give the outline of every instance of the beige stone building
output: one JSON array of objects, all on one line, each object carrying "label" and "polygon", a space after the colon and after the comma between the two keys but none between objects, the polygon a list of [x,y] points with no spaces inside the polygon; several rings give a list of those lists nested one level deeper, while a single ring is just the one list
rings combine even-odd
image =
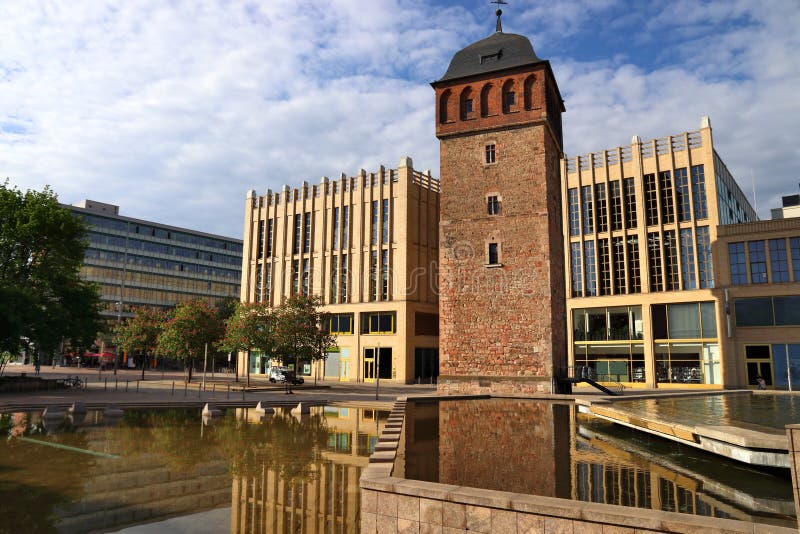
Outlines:
[{"label": "beige stone building", "polygon": [[726,311],[719,282],[724,266],[714,261],[721,225],[755,221],[757,216],[714,148],[710,121],[705,117],[699,130],[643,142],[635,136],[631,145],[562,160],[563,194],[562,208],[565,232],[569,353],[570,366],[589,368],[599,381],[619,382],[650,387],[717,387],[742,385],[742,375],[736,354],[727,354]]},{"label": "beige stone building", "polygon": [[[266,302],[275,307],[294,294],[312,294],[321,297],[327,311],[332,314],[329,328],[337,337],[337,350],[329,352],[326,362],[300,364],[297,370],[300,375],[334,378],[345,381],[372,381],[377,377],[401,383],[435,382],[438,372],[438,307],[437,286],[439,183],[430,173],[415,171],[411,158],[401,159],[398,169],[381,168],[369,174],[363,170],[355,177],[325,178],[317,185],[304,184],[298,188],[284,187],[281,192],[268,191],[261,197],[250,191],[246,198],[241,301],[246,302]],[[245,354],[239,356],[239,370],[248,364],[251,375],[267,374],[271,362],[254,352],[247,363]]]}]

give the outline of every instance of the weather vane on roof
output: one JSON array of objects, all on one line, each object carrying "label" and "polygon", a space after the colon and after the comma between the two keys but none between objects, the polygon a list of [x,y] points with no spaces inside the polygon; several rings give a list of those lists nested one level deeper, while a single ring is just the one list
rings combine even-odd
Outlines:
[{"label": "weather vane on roof", "polygon": [[501,19],[502,11],[500,8],[501,5],[508,5],[508,2],[501,0],[491,0],[490,3],[497,4],[498,8],[496,11],[497,20],[496,25],[496,32],[502,32],[502,28]]}]

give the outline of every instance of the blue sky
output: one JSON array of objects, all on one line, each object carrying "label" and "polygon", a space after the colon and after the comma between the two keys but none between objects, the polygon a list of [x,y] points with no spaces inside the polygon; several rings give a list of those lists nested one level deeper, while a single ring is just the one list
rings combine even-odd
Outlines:
[{"label": "blue sky", "polygon": [[[49,1],[9,0],[0,3],[0,177],[23,189],[52,185],[62,202],[73,203],[86,198],[119,205],[121,214],[241,238],[245,193],[318,182],[321,177],[396,166],[402,156],[412,156],[416,168],[438,170],[438,142],[434,135],[434,99],[429,83],[442,75],[455,51],[494,32],[494,6],[485,1],[369,0],[246,1],[228,0]],[[626,144],[634,134],[646,139],[698,129],[702,115],[711,116],[716,148],[752,201],[752,182],[756,183],[758,211],[764,219],[783,195],[798,192],[800,145],[796,140],[800,118],[800,4],[794,0],[645,1],[587,0],[510,0],[503,17],[504,31],[528,35],[540,57],[550,60],[567,105],[564,117],[565,152],[575,155]]]}]

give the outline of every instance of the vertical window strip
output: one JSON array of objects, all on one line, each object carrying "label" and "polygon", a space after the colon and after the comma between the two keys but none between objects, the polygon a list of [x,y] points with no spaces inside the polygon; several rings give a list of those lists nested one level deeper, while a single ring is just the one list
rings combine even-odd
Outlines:
[{"label": "vertical window strip", "polygon": [[609,246],[608,239],[599,239],[597,244],[598,248],[599,283],[599,295],[607,295],[611,294],[611,272]]},{"label": "vertical window strip", "polygon": [[769,239],[770,257],[772,283],[785,282],[789,282],[789,277],[786,248],[786,242],[784,238]]},{"label": "vertical window strip", "polygon": [[332,232],[331,247],[333,251],[338,250],[339,244],[339,220],[340,208],[334,206],[332,216]]},{"label": "vertical window strip", "polygon": [[381,251],[381,300],[389,300],[389,251],[385,249]]},{"label": "vertical window strip", "polygon": [[299,254],[300,250],[301,232],[301,214],[295,214],[294,219],[294,233],[293,250],[293,254]]},{"label": "vertical window strip", "polygon": [[262,270],[263,264],[257,264],[256,267],[255,293],[255,302],[261,302],[262,296]]},{"label": "vertical window strip", "polygon": [[743,242],[728,243],[729,261],[732,285],[744,285],[748,283],[745,250],[745,246]]},{"label": "vertical window strip", "polygon": [[622,219],[621,195],[620,180],[616,180],[609,182],[610,209],[611,227],[612,230],[622,230]]},{"label": "vertical window strip", "polygon": [[714,277],[709,229],[708,226],[700,226],[696,228],[697,246],[698,264],[700,283],[700,289],[714,288]]},{"label": "vertical window strip", "polygon": [[331,265],[330,286],[330,303],[337,303],[338,297],[338,285],[339,269],[338,265],[339,257],[338,255],[334,255],[332,259]]},{"label": "vertical window strip", "polygon": [[595,265],[595,243],[592,241],[586,241],[584,244],[584,268],[586,284],[585,289],[585,296],[596,296],[597,294],[596,274]]},{"label": "vertical window strip", "polygon": [[378,205],[378,201],[372,201],[371,208],[371,245],[378,245],[378,231],[379,215],[378,211],[379,207]]},{"label": "vertical window strip", "polygon": [[607,204],[606,193],[606,187],[605,183],[595,184],[595,202],[597,222],[597,232],[608,232]]},{"label": "vertical window strip", "polygon": [[790,248],[792,265],[793,277],[794,282],[800,282],[800,237],[791,237],[790,240]]},{"label": "vertical window strip", "polygon": [[265,228],[266,220],[260,220],[258,224],[257,243],[257,258],[262,260],[264,253],[264,248]]},{"label": "vertical window strip", "polygon": [[694,254],[694,243],[693,232],[691,228],[680,229],[681,266],[683,283],[683,290],[692,290],[697,288],[697,284],[695,275]]},{"label": "vertical window strip", "polygon": [[629,274],[628,285],[628,289],[629,293],[641,293],[641,279],[639,261],[639,253],[638,236],[632,236],[628,238],[628,270]]},{"label": "vertical window strip", "polygon": [[303,224],[304,228],[303,249],[303,253],[309,253],[311,246],[311,213],[307,211],[304,215],[304,220]]},{"label": "vertical window strip", "polygon": [[267,236],[266,253],[266,257],[269,258],[273,256],[273,243],[274,241],[273,237],[274,233],[274,219],[269,219],[268,223]]},{"label": "vertical window strip", "polygon": [[271,264],[267,263],[265,267],[266,269],[265,273],[264,296],[264,300],[268,305],[271,301],[271,291],[272,273]]},{"label": "vertical window strip", "polygon": [[594,234],[593,213],[592,190],[591,186],[587,185],[582,187],[582,199],[583,221],[583,234]]},{"label": "vertical window strip", "polygon": [[634,178],[624,178],[624,204],[626,216],[626,228],[633,229],[637,228],[637,214]]},{"label": "vertical window strip", "polygon": [[293,296],[298,294],[299,290],[299,260],[292,260],[292,270],[291,295]]},{"label": "vertical window strip", "polygon": [[583,296],[582,279],[581,245],[579,242],[574,242],[570,244],[571,250],[571,293],[572,297],[579,297]]},{"label": "vertical window strip", "polygon": [[620,237],[615,237],[612,241],[613,267],[614,269],[614,294],[623,294],[626,292],[625,261],[624,238]]},{"label": "vertical window strip", "polygon": [[647,244],[648,248],[650,291],[652,292],[664,290],[663,277],[663,273],[661,265],[661,242],[660,235],[656,232],[647,234]]},{"label": "vertical window strip", "polygon": [[576,236],[580,235],[580,210],[578,190],[577,188],[570,188],[568,191],[568,202],[569,224],[569,228],[570,236]]},{"label": "vertical window strip", "polygon": [[691,208],[689,194],[689,188],[688,177],[686,168],[675,169],[675,178],[676,198],[677,204],[676,209],[679,221],[682,222],[691,220]]},{"label": "vertical window strip", "polygon": [[348,260],[348,254],[341,254],[341,265],[340,272],[341,270],[340,287],[340,295],[339,302],[344,303],[348,302],[349,271]]},{"label": "vertical window strip", "polygon": [[349,206],[343,206],[342,217],[342,248],[346,250],[349,246],[349,231],[350,227],[349,212],[350,214]]},{"label": "vertical window strip", "polygon": [[389,244],[390,222],[389,199],[383,199],[382,204],[382,244]]},{"label": "vertical window strip", "polygon": [[665,275],[665,290],[679,290],[678,257],[678,249],[674,230],[664,231],[664,237],[663,241],[664,251]]},{"label": "vertical window strip", "polygon": [[754,284],[767,283],[766,253],[765,250],[764,241],[748,241],[748,247],[750,266],[751,282]]},{"label": "vertical window strip", "polygon": [[644,176],[645,207],[646,211],[646,226],[658,225],[658,211],[657,188],[656,180],[654,174],[649,174]]},{"label": "vertical window strip", "polygon": [[706,198],[706,191],[703,165],[691,166],[692,191],[693,197],[695,219],[704,219],[708,217]]},{"label": "vertical window strip", "polygon": [[310,295],[310,260],[305,257],[302,261],[302,281],[303,295],[308,296]]},{"label": "vertical window strip", "polygon": [[376,250],[372,250],[370,254],[370,266],[369,270],[370,276],[370,301],[376,301],[378,296],[377,292],[378,272],[378,254]]},{"label": "vertical window strip", "polygon": [[675,219],[674,214],[673,191],[671,173],[669,170],[665,171],[659,172],[659,181],[661,198],[662,224],[673,224]]}]

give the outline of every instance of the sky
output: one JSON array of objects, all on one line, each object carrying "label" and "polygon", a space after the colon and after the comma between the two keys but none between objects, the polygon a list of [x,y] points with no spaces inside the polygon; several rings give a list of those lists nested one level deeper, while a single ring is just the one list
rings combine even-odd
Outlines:
[{"label": "sky", "polygon": [[[402,157],[411,156],[415,168],[439,174],[438,142],[434,134],[434,93],[429,84],[442,76],[456,51],[494,32],[494,6],[486,0],[136,0],[0,0],[0,177],[21,190],[52,187],[62,203],[71,204],[86,198],[119,206],[123,215],[241,239],[246,193],[319,182],[322,176],[356,175],[359,169],[395,168]],[[538,56],[550,61],[568,111],[563,115],[565,152],[572,156],[628,144],[634,134],[645,140],[698,129],[703,115],[711,116],[715,147],[763,219],[783,196],[800,192],[800,53],[800,3],[796,0],[676,0],[659,2],[611,0],[508,0],[503,17],[503,31],[529,36]]]}]

